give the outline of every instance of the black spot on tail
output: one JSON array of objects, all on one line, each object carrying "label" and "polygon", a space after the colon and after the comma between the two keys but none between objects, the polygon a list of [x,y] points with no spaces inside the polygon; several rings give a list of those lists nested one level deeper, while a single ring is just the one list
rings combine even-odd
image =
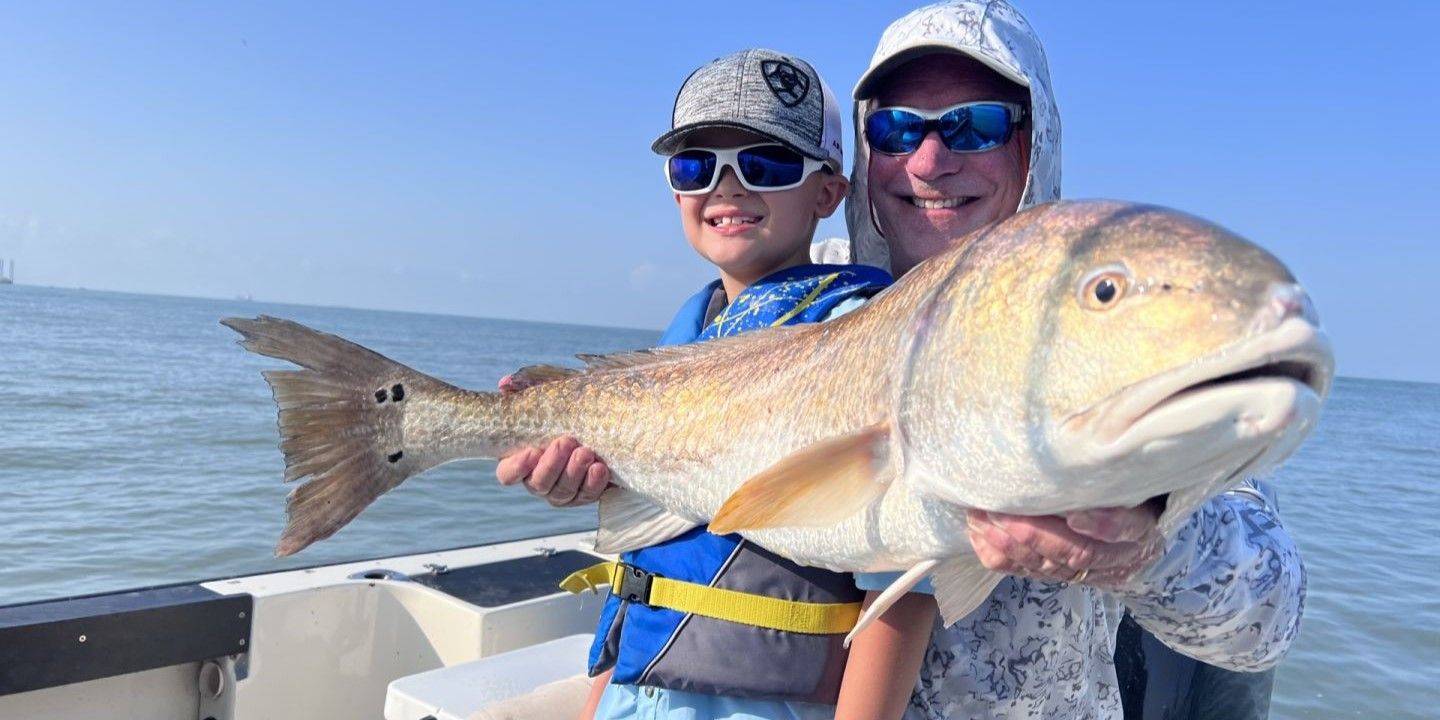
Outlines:
[{"label": "black spot on tail", "polygon": [[405,396],[405,389],[403,384],[397,383],[388,388],[380,388],[373,393],[377,403],[383,403],[387,400],[394,402],[399,402],[404,400]]},{"label": "black spot on tail", "polygon": [[387,456],[387,460],[391,463],[396,463],[403,458],[404,454],[403,451],[397,451]]}]

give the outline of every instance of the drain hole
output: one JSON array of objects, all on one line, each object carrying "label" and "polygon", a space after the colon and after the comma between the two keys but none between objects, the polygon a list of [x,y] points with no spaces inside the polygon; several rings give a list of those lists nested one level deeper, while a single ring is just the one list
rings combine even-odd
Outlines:
[{"label": "drain hole", "polygon": [[406,581],[410,578],[404,573],[389,569],[383,568],[372,568],[372,569],[361,571],[348,576],[350,580],[381,580]]}]

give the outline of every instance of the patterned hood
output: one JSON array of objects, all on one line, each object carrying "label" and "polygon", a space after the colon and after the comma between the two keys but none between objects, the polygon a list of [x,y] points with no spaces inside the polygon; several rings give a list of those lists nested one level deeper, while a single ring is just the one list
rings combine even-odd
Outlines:
[{"label": "patterned hood", "polygon": [[1031,90],[1031,143],[1028,180],[1017,211],[1060,197],[1060,124],[1043,47],[1027,20],[1004,0],[959,0],[922,7],[893,22],[884,32],[869,67],[856,86],[854,111],[855,143],[855,164],[846,206],[846,218],[850,239],[847,259],[889,270],[889,250],[873,220],[866,179],[870,154],[861,134],[864,115],[871,108],[870,87],[875,80],[912,58],[937,51],[961,52],[987,65],[1002,76]]}]

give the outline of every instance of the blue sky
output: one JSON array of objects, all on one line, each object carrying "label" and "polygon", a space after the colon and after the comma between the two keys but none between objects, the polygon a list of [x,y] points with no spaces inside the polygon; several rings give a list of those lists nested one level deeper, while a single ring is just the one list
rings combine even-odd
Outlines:
[{"label": "blue sky", "polygon": [[[679,302],[712,275],[685,243],[649,142],[667,126],[674,91],[693,67],[747,45],[772,47],[810,59],[843,98],[865,66],[883,27],[912,3],[780,3],[768,1],[723,4],[495,3],[9,3],[0,16],[0,257],[17,258],[20,282],[211,297],[229,297],[635,327],[661,327]],[[1432,290],[1440,264],[1434,194],[1440,65],[1431,49],[1440,14],[1433,3],[1021,2],[1046,43],[1064,124],[1064,194],[1167,204],[1210,218],[1274,250],[1308,286],[1335,342],[1342,374],[1440,382],[1440,311]],[[820,234],[844,234],[839,213]]]}]

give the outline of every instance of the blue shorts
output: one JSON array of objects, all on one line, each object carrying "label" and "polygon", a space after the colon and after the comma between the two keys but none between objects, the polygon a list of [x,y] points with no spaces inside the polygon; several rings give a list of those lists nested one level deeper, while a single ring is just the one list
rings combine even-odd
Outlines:
[{"label": "blue shorts", "polygon": [[[869,591],[882,591],[900,577],[904,573],[896,572],[886,572],[882,573],[855,573],[855,584],[859,589]],[[910,592],[922,593],[931,595],[935,592],[930,578],[926,577],[913,587]]]},{"label": "blue shorts", "polygon": [[595,713],[595,720],[827,720],[834,718],[835,706],[805,703],[772,701],[738,698],[668,690],[659,688],[612,684],[607,686]]}]

